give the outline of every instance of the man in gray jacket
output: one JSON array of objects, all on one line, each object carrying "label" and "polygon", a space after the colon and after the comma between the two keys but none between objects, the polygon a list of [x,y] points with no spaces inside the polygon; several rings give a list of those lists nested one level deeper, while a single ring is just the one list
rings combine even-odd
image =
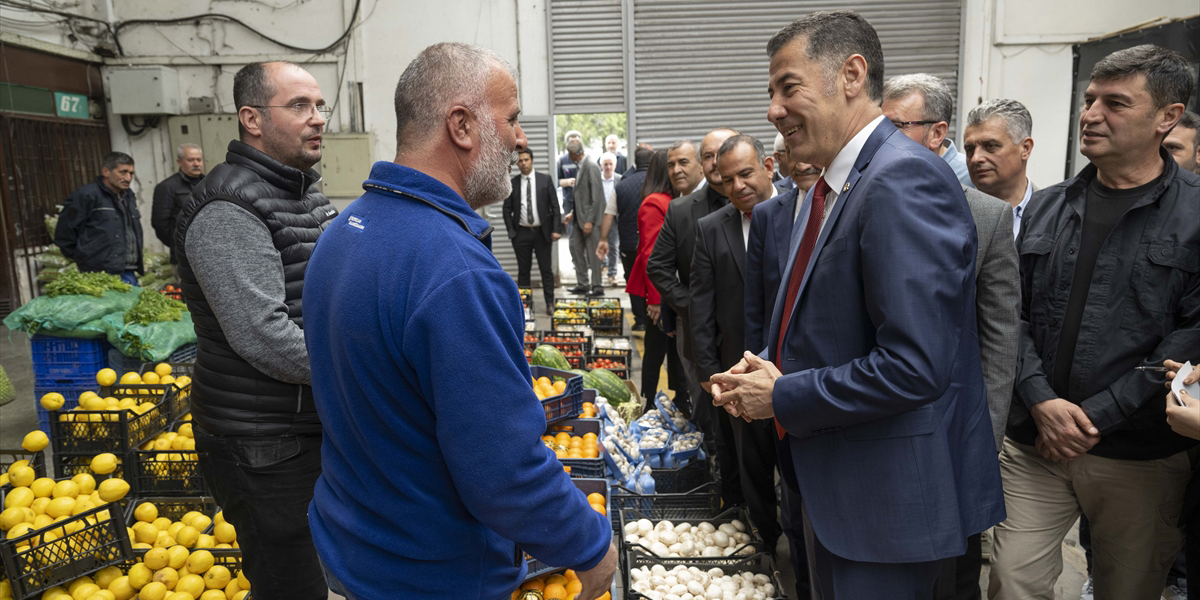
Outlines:
[{"label": "man in gray jacket", "polygon": [[312,394],[310,365],[303,332],[302,292],[309,257],[320,234],[337,213],[315,186],[321,177],[311,168],[321,158],[321,134],[330,113],[314,77],[292,62],[248,64],[234,76],[234,100],[238,110],[241,139],[230,142],[225,162],[215,167],[196,188],[179,216],[175,242],[184,297],[195,322],[198,346],[191,404],[200,469],[227,520],[237,527],[246,575],[253,582],[255,599],[324,600],[328,593],[306,516],[321,469],[322,429]]},{"label": "man in gray jacket", "polygon": [[[1017,253],[1012,239],[1013,215],[1008,203],[964,185],[964,191],[977,229],[978,249],[976,260],[976,313],[982,365],[987,391],[987,398],[997,452],[1002,448],[1016,370],[1020,296],[1020,284]],[[953,109],[953,95],[941,79],[923,75],[906,77],[903,82],[915,89],[897,92],[895,79],[887,81],[884,90],[883,113],[906,135],[936,153],[940,151]],[[982,564],[982,541],[980,535],[969,536],[966,555],[944,561],[937,587],[937,600],[964,600],[981,598],[979,581]],[[933,121],[929,127],[904,126],[900,123]],[[929,135],[929,130],[940,134]]]},{"label": "man in gray jacket", "polygon": [[[602,282],[603,262],[595,256],[601,237],[601,224],[606,206],[606,202],[600,169],[595,161],[584,159],[579,162],[577,175],[574,182],[573,207],[569,222],[574,229],[574,235],[570,236],[570,247],[575,266],[577,281],[576,289],[582,290],[589,283],[589,270],[591,288],[586,295],[594,297],[602,296],[604,292]],[[582,144],[576,139],[569,144]]]}]

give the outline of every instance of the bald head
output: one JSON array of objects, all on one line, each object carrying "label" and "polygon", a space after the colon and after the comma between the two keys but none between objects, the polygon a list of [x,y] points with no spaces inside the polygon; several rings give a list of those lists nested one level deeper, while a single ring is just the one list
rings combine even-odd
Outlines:
[{"label": "bald head", "polygon": [[316,80],[309,72],[294,63],[278,61],[272,62],[252,63],[242,68],[234,77],[234,99],[238,110],[239,128],[241,141],[263,152],[272,158],[288,166],[305,171],[320,160],[322,135],[328,113],[322,93]]},{"label": "bald head", "polygon": [[727,139],[740,134],[737,130],[726,127],[721,127],[711,131],[702,139],[700,150],[700,156],[702,171],[710,186],[724,194],[721,175],[717,170],[716,162],[718,152],[721,146]]}]

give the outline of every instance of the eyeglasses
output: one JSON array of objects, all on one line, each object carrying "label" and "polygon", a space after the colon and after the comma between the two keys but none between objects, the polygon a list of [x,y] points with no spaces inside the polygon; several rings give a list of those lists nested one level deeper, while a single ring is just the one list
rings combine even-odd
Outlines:
[{"label": "eyeglasses", "polygon": [[935,124],[941,121],[933,120],[905,121],[901,121],[891,120],[892,124],[898,128],[902,129],[908,126],[915,125],[926,125]]},{"label": "eyeglasses", "polygon": [[333,112],[333,108],[328,105],[316,105],[312,103],[297,103],[290,105],[248,105],[254,108],[284,108],[291,109],[295,115],[307,117],[313,115],[314,111],[319,114],[325,119],[329,119]]}]

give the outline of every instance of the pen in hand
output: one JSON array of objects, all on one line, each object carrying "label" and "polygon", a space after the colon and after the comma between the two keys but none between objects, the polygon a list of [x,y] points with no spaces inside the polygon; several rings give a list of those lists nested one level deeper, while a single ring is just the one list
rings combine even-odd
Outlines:
[{"label": "pen in hand", "polygon": [[1151,366],[1139,366],[1134,368],[1135,370],[1153,372],[1166,372],[1169,370],[1165,367]]}]

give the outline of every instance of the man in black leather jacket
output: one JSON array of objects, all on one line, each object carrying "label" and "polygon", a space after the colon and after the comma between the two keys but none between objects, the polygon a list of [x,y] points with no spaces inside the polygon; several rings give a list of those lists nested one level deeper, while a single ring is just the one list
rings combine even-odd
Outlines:
[{"label": "man in black leather jacket", "polygon": [[73,191],[64,202],[56,227],[54,241],[60,248],[64,256],[75,261],[80,272],[104,272],[120,276],[125,283],[137,285],[137,275],[143,273],[143,233],[135,196],[130,187],[134,174],[134,161],[130,155],[120,152],[113,152],[103,157],[101,175],[94,181]]},{"label": "man in black leather jacket", "polygon": [[174,244],[174,235],[179,213],[187,202],[193,189],[204,178],[204,160],[202,150],[197,144],[186,143],[180,145],[176,153],[176,160],[179,170],[158,184],[154,190],[151,217],[151,223],[157,238],[169,249],[171,265],[177,264],[177,259]]}]

